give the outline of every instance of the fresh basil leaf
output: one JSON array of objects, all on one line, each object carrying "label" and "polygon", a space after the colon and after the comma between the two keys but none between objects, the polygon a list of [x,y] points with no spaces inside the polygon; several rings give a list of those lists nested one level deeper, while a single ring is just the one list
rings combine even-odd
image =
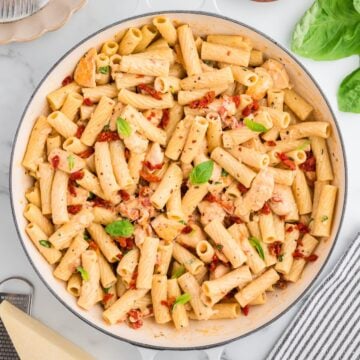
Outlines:
[{"label": "fresh basil leaf", "polygon": [[353,4],[355,9],[359,14],[360,12],[360,0],[354,0]]},{"label": "fresh basil leaf", "polygon": [[186,225],[186,222],[183,220],[179,220],[179,224],[180,223],[184,225]]},{"label": "fresh basil leaf", "polygon": [[194,167],[190,173],[189,177],[192,184],[203,184],[207,182],[211,178],[214,166],[214,161],[210,160],[201,163]]},{"label": "fresh basil leaf", "polygon": [[172,279],[176,279],[183,275],[186,271],[185,267],[182,265],[179,266],[173,269],[171,277]]},{"label": "fresh basil leaf", "polygon": [[251,130],[255,132],[266,132],[267,130],[267,128],[263,125],[259,123],[253,121],[249,118],[245,118],[244,120],[244,124]]},{"label": "fresh basil leaf", "polygon": [[81,266],[78,266],[76,269],[80,274],[83,280],[85,281],[89,281],[89,275],[87,271]]},{"label": "fresh basil leaf", "polygon": [[48,248],[51,248],[51,243],[47,240],[40,240],[39,242],[41,246]]},{"label": "fresh basil leaf", "polygon": [[112,222],[105,227],[105,230],[109,235],[114,236],[129,237],[133,234],[134,230],[134,226],[132,224],[129,220],[120,220]]},{"label": "fresh basil leaf", "polygon": [[68,167],[70,171],[74,169],[75,163],[75,158],[71,155],[70,155],[67,157]]},{"label": "fresh basil leaf", "polygon": [[132,131],[130,124],[124,119],[119,117],[116,121],[118,134],[124,137],[127,137],[131,135]]},{"label": "fresh basil leaf", "polygon": [[[339,109],[344,112],[349,112],[360,113],[360,68],[359,68],[347,76],[342,82],[339,88],[337,96]],[[359,40],[360,43],[360,37]]]},{"label": "fresh basil leaf", "polygon": [[334,60],[356,54],[360,54],[360,14],[358,11],[360,7],[358,0],[317,0],[300,20],[296,26],[292,36],[291,49],[299,55],[316,60]]},{"label": "fresh basil leaf", "polygon": [[87,241],[90,240],[90,237],[87,231],[85,231],[83,235],[83,239]]},{"label": "fresh basil leaf", "polygon": [[104,74],[108,74],[109,72],[109,68],[111,67],[107,66],[102,66],[104,67],[99,67],[99,73]]},{"label": "fresh basil leaf", "polygon": [[221,172],[221,177],[225,177],[228,176],[228,172],[226,170],[222,169]]},{"label": "fresh basil leaf", "polygon": [[177,305],[180,304],[184,305],[185,304],[191,300],[191,295],[187,293],[185,293],[177,297],[173,305],[172,309],[174,310]]},{"label": "fresh basil leaf", "polygon": [[258,253],[260,257],[264,260],[265,260],[265,257],[264,252],[259,240],[257,238],[252,236],[249,239],[250,244],[253,246]]},{"label": "fresh basil leaf", "polygon": [[90,201],[94,199],[95,198],[95,194],[91,192],[90,192],[88,197],[87,200],[88,201]]},{"label": "fresh basil leaf", "polygon": [[108,294],[111,288],[112,287],[106,287],[108,288],[103,288],[104,293],[107,294]]},{"label": "fresh basil leaf", "polygon": [[278,258],[277,258],[279,262],[282,262],[283,260],[284,255],[282,254],[278,255]]}]

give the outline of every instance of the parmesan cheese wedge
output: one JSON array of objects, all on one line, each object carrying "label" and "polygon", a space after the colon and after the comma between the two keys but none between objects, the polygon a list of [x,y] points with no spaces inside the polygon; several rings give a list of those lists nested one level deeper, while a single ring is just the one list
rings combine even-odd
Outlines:
[{"label": "parmesan cheese wedge", "polygon": [[29,316],[7,301],[3,301],[0,305],[0,316],[18,354],[21,360],[55,360],[59,359],[64,360],[96,360],[91,356],[68,340],[63,337],[37,320]]}]

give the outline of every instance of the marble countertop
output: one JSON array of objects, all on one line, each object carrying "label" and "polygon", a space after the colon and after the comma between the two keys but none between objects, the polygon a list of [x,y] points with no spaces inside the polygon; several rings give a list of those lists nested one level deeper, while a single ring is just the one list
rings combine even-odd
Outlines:
[{"label": "marble countertop", "polygon": [[[138,360],[142,358],[136,348],[126,343],[110,338],[87,325],[62,306],[50,293],[37,276],[28,261],[17,237],[11,213],[8,185],[9,163],[11,148],[15,132],[24,108],[37,84],[60,56],[82,39],[106,25],[134,14],[140,10],[136,8],[136,1],[104,0],[100,1],[90,0],[86,6],[73,16],[62,29],[48,34],[33,42],[12,44],[0,47],[0,207],[1,211],[0,232],[0,279],[14,274],[25,276],[35,284],[36,292],[33,305],[33,315],[71,339],[98,358],[109,360],[115,359]],[[360,229],[358,209],[360,200],[360,170],[358,156],[359,150],[358,135],[360,131],[360,119],[359,115],[341,113],[337,111],[336,92],[339,84],[344,77],[359,65],[358,56],[332,62],[315,62],[303,59],[299,59],[317,80],[331,104],[337,117],[344,140],[348,164],[348,201],[342,230],[334,251],[318,282],[329,272],[336,261]],[[312,0],[293,1],[289,0],[279,0],[273,3],[257,3],[247,0],[218,0],[218,6],[221,13],[250,25],[266,33],[285,47],[289,47],[289,40],[292,29],[297,20],[311,4]],[[262,360],[293,317],[301,304],[297,305],[269,326],[245,338],[226,345],[222,359],[233,360],[239,359],[241,354],[245,354],[248,360]],[[204,0],[148,0],[153,10],[198,9]],[[187,360],[206,359],[204,352],[162,352],[157,355],[156,360],[165,360],[171,356],[172,360],[182,360],[185,354]]]}]

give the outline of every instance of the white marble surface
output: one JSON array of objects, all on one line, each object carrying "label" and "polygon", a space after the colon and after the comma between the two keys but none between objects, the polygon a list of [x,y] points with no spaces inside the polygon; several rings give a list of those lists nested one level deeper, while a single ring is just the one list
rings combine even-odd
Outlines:
[{"label": "white marble surface", "polygon": [[[33,314],[37,317],[93,354],[99,359],[114,359],[135,360],[141,359],[139,352],[132,346],[106,336],[82,322],[59,303],[50,293],[37,276],[27,260],[17,237],[11,214],[8,186],[8,173],[11,148],[14,135],[23,110],[36,85],[59,57],[83,38],[106,25],[134,14],[137,1],[112,0],[91,1],[81,10],[61,29],[53,33],[49,33],[34,42],[0,46],[0,207],[1,211],[0,230],[0,279],[14,274],[26,276],[36,285]],[[359,60],[356,56],[339,61],[318,63],[304,59],[300,59],[319,83],[332,105],[338,120],[345,143],[349,172],[349,186],[347,207],[343,226],[335,249],[321,277],[328,273],[336,261],[360,228],[358,223],[360,196],[360,170],[358,157],[359,151],[360,116],[337,112],[336,99],[336,91],[341,79],[359,65]],[[234,18],[261,30],[288,48],[291,31],[296,21],[311,4],[313,0],[279,0],[273,3],[257,3],[247,0],[218,0],[218,6],[222,14]],[[270,326],[243,339],[227,345],[222,359],[236,360],[245,357],[249,360],[263,359],[278,337],[284,330],[298,309],[300,303]],[[201,4],[202,0],[149,0],[154,10],[187,9],[197,9]],[[185,356],[187,360],[206,359],[205,353],[200,352],[162,352],[157,355],[156,359],[181,359]]]}]

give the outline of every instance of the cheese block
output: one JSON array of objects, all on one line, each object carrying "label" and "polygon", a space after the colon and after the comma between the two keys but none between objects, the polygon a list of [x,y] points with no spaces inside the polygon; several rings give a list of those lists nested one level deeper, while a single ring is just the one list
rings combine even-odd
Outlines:
[{"label": "cheese block", "polygon": [[29,316],[7,301],[3,301],[0,305],[0,317],[8,333],[21,360],[83,360],[96,360],[94,358],[71,342],[60,335],[37,320]]}]

